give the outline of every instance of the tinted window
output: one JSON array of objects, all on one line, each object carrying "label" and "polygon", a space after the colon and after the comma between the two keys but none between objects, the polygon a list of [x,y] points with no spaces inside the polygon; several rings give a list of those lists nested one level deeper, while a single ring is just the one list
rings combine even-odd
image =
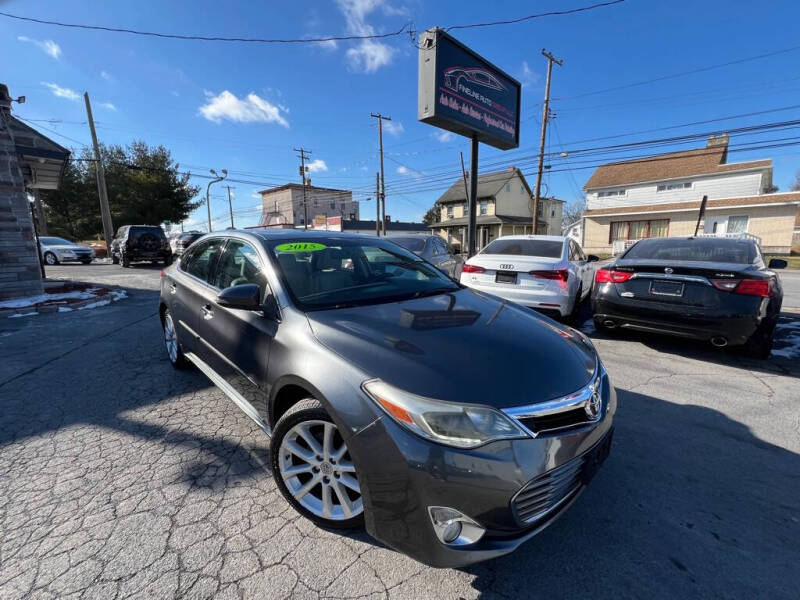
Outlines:
[{"label": "tinted window", "polygon": [[248,244],[243,242],[232,240],[227,245],[219,260],[214,276],[214,285],[221,289],[248,283],[257,284],[261,290],[261,298],[263,302],[266,285],[266,278],[256,250]]},{"label": "tinted window", "polygon": [[224,239],[217,238],[202,242],[189,254],[185,255],[181,261],[181,269],[187,273],[207,282],[224,243]]},{"label": "tinted window", "polygon": [[422,252],[425,246],[425,238],[419,237],[402,237],[394,238],[394,237],[389,240],[413,252],[418,253]]},{"label": "tinted window", "polygon": [[140,237],[149,235],[157,237],[160,239],[165,239],[165,235],[162,228],[153,226],[152,227],[136,226],[131,226],[128,233],[130,239],[139,239]]},{"label": "tinted window", "polygon": [[534,239],[501,239],[503,238],[492,241],[479,254],[498,254],[515,255],[532,256],[552,258],[560,258],[562,254],[563,241],[554,241]]},{"label": "tinted window", "polygon": [[307,311],[403,300],[430,294],[458,290],[458,286],[437,269],[417,256],[387,240],[329,238],[316,237],[278,240],[270,240],[267,245],[275,260],[279,272],[296,304]]},{"label": "tinted window", "polygon": [[632,246],[622,257],[626,259],[650,259],[657,260],[721,262],[747,264],[753,263],[757,255],[757,249],[753,242],[742,240],[732,240],[708,238],[682,239],[674,239],[664,238],[643,240]]}]

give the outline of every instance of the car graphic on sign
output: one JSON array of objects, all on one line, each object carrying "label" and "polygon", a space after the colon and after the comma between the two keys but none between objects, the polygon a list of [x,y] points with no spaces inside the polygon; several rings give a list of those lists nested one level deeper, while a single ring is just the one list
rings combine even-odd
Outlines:
[{"label": "car graphic on sign", "polygon": [[485,69],[474,67],[450,67],[444,71],[444,85],[453,90],[458,90],[458,84],[459,80],[464,79],[472,84],[478,85],[500,91],[504,91],[506,88],[495,75]]}]

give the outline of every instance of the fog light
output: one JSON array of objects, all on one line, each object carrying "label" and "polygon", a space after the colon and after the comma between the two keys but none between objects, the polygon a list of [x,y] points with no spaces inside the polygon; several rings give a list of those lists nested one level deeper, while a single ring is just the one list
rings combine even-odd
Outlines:
[{"label": "fog light", "polygon": [[468,545],[476,542],[485,534],[485,529],[472,519],[455,509],[438,506],[430,506],[428,508],[433,527],[438,539],[444,544],[453,546]]}]

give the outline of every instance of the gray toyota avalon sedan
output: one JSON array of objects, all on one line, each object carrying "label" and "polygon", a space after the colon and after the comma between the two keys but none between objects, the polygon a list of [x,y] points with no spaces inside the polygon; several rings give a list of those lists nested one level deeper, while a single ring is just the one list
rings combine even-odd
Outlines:
[{"label": "gray toyota avalon sedan", "polygon": [[579,332],[500,298],[461,286],[423,259],[386,239],[350,234],[280,230],[276,231],[226,231],[201,237],[177,263],[162,271],[160,309],[167,355],[175,369],[194,364],[269,436],[272,474],[285,499],[300,513],[325,528],[365,527],[378,540],[427,564],[440,567],[461,566],[507,554],[551,523],[576,500],[610,450],[616,394],[590,340]]}]

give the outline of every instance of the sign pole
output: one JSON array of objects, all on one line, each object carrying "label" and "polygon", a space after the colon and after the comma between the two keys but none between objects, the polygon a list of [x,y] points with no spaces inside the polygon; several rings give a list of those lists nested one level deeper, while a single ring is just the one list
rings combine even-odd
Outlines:
[{"label": "sign pole", "polygon": [[476,252],[476,213],[478,186],[478,163],[479,143],[477,134],[473,134],[471,141],[471,150],[469,180],[469,185],[470,191],[468,201],[469,210],[468,221],[468,257],[474,256]]}]

